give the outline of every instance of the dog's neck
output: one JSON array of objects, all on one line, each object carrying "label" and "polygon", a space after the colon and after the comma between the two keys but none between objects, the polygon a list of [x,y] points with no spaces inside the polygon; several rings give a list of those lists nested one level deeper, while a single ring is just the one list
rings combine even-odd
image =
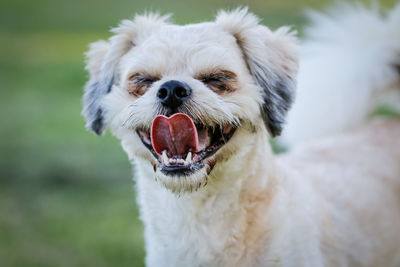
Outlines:
[{"label": "dog's neck", "polygon": [[[145,225],[145,237],[148,256],[148,260],[164,258],[170,260],[185,263],[185,259],[197,259],[196,255],[203,255],[202,262],[219,262],[224,265],[229,262],[240,262],[242,257],[252,255],[247,247],[256,247],[253,242],[264,242],[259,239],[268,229],[266,216],[276,183],[275,178],[275,165],[273,155],[269,146],[267,133],[263,130],[242,142],[241,149],[235,155],[225,162],[216,165],[206,186],[195,192],[179,196],[168,191],[161,185],[154,180],[153,168],[144,162],[138,162],[138,174],[137,179],[138,199],[141,210],[141,217]],[[228,251],[235,251],[235,255],[230,255]],[[242,248],[236,248],[239,244]],[[171,253],[177,257],[171,257]],[[209,255],[209,259],[203,257]],[[236,241],[241,238],[241,242]]]}]

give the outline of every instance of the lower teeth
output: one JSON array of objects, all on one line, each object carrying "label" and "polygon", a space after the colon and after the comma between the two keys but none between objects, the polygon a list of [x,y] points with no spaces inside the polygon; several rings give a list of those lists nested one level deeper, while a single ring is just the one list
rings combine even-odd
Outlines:
[{"label": "lower teeth", "polygon": [[192,153],[190,152],[188,152],[187,156],[184,162],[184,165],[188,165],[192,160]]},{"label": "lower teeth", "polygon": [[168,166],[173,165],[182,165],[186,166],[190,164],[192,161],[192,154],[193,153],[189,152],[188,153],[185,160],[182,158],[168,158],[167,153],[165,150],[162,153],[161,158],[162,156],[162,163],[163,163]]}]

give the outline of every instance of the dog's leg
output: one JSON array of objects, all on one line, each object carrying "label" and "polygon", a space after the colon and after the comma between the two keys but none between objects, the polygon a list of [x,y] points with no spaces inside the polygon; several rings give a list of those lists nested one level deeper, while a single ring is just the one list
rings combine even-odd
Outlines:
[{"label": "dog's leg", "polygon": [[[357,5],[343,5],[330,10],[327,15],[315,12],[310,12],[311,26],[306,29],[306,39],[302,47],[298,85],[297,98],[288,118],[288,123],[284,131],[282,141],[289,146],[318,137],[338,133],[363,123],[370,113],[380,95],[389,91],[400,93],[398,65],[400,65],[400,3],[386,17],[382,18],[377,8],[370,9]],[[394,88],[398,90],[389,90]],[[393,103],[393,95],[391,97]]]}]

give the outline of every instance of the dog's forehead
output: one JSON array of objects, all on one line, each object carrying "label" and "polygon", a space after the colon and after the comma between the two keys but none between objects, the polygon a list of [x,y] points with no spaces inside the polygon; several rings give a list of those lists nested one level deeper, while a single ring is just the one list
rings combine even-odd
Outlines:
[{"label": "dog's forehead", "polygon": [[187,43],[210,42],[222,41],[224,42],[233,40],[231,34],[223,30],[220,26],[215,23],[211,22],[207,22],[205,23],[192,24],[184,25],[166,25],[162,27],[158,31],[154,31],[150,38],[168,39],[171,43],[175,38],[179,39],[175,41],[178,41]]},{"label": "dog's forehead", "polygon": [[153,32],[145,39],[138,43],[132,50],[127,63],[134,69],[140,68],[144,71],[156,74],[162,74],[183,71],[190,72],[193,74],[208,68],[225,68],[235,71],[235,66],[239,63],[241,56],[240,50],[233,36],[214,23],[199,23],[201,24],[179,25],[166,25]]}]

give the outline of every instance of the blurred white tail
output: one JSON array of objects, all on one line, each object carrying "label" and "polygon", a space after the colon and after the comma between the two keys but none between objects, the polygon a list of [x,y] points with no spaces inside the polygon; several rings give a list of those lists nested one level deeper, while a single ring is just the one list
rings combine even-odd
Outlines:
[{"label": "blurred white tail", "polygon": [[297,96],[294,106],[289,113],[288,122],[284,131],[282,139],[285,144],[290,146],[314,138],[340,132],[364,122],[380,94],[390,91],[400,94],[399,81],[400,51],[400,3],[384,17],[381,16],[377,7],[368,9],[360,5],[339,5],[325,14],[314,12],[309,13],[312,25],[306,29],[306,37],[302,47]]}]

